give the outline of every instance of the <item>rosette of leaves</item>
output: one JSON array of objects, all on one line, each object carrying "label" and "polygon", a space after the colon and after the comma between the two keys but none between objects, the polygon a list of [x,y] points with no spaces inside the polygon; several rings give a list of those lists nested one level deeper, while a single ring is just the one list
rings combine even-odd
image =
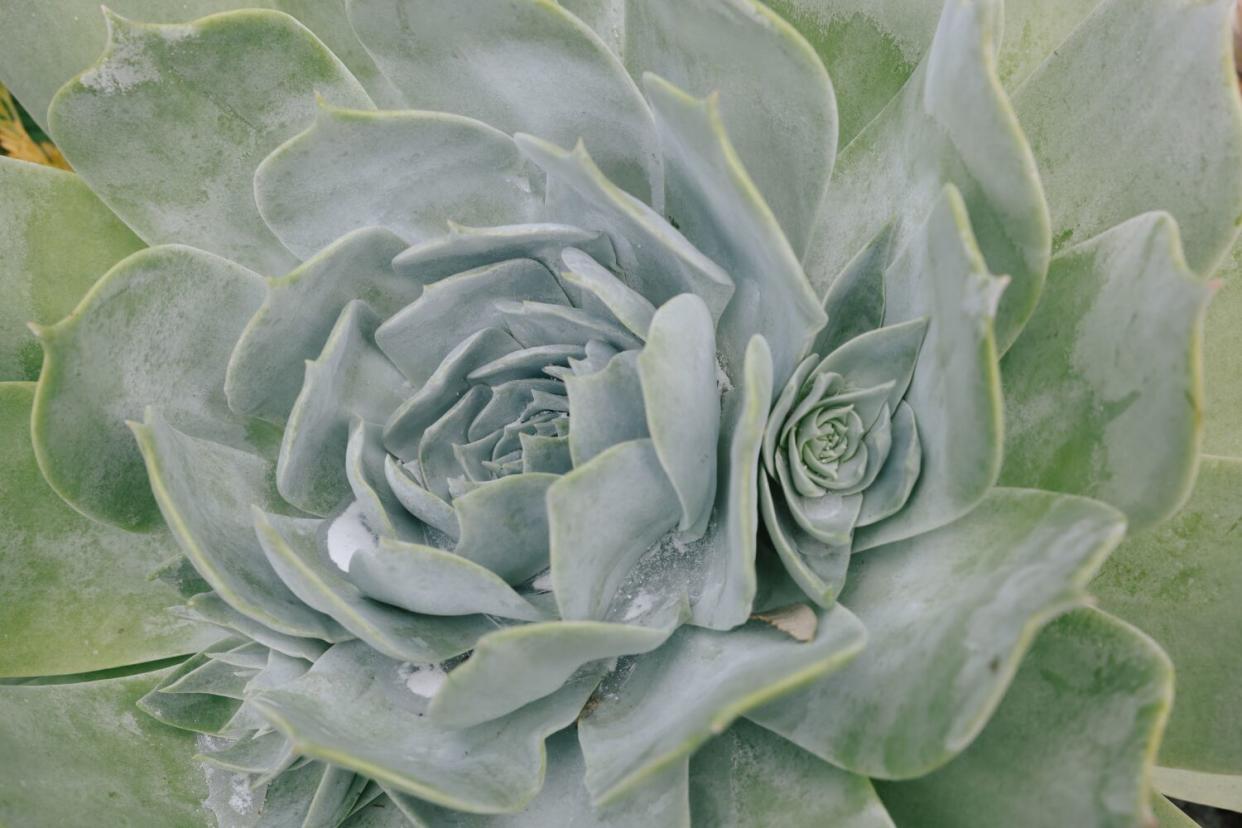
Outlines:
[{"label": "rosette of leaves", "polygon": [[[3,339],[5,581],[0,609],[0,816],[17,824],[428,825],[1136,825],[1167,807],[1149,781],[1181,796],[1223,802],[1240,772],[1226,636],[1199,632],[1237,628],[1234,461],[1214,456],[1194,484],[1204,429],[1201,360],[1228,401],[1230,340],[1203,338],[1211,275],[1231,246],[1242,205],[1242,130],[1229,53],[1230,3],[1108,0],[1059,9],[964,0],[864,10],[837,0],[562,0],[358,0],[237,10],[232,2],[126,3],[104,18],[71,4],[15,3],[0,35],[0,78],[42,119],[76,174],[3,161]],[[1207,448],[1231,455],[1237,426],[1207,409]],[[1159,744],[1171,706],[1172,660],[1182,681],[1164,749]],[[1110,614],[1089,606],[1092,577],[1117,547],[1096,589]]]}]

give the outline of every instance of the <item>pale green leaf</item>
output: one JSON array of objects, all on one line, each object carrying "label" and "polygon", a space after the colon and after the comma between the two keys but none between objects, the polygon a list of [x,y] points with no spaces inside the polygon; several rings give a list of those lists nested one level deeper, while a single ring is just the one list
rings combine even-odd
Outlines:
[{"label": "pale green leaf", "polygon": [[[917,233],[918,225],[949,183],[959,190],[980,251],[991,272],[1008,275],[1011,281],[997,312],[997,339],[1002,351],[1015,339],[1039,298],[1048,262],[1050,239],[1048,215],[1033,157],[994,70],[994,36],[1001,13],[999,0],[974,0],[946,4],[929,51],[902,91],[841,153],[806,260],[807,273],[821,293],[853,257],[888,223],[893,222],[898,248]],[[901,294],[889,285],[888,297]]]},{"label": "pale green leaf", "polygon": [[[78,176],[44,166],[0,157],[0,251],[0,293],[6,298],[0,305],[0,380],[37,380],[42,362],[41,348],[26,327],[27,321],[49,326],[68,314],[95,281],[117,261],[140,248],[143,243],[93,195]],[[64,235],[66,228],[72,228],[74,242],[66,245]]]},{"label": "pale green leaf", "polygon": [[1152,210],[1168,211],[1181,229],[1187,262],[1199,274],[1209,274],[1232,243],[1242,211],[1242,109],[1233,62],[1231,24],[1236,4],[1230,0],[1106,0],[1014,91],[1014,103],[1037,160],[1048,197],[1055,248],[1088,239],[1125,220]]},{"label": "pale green leaf", "polygon": [[447,807],[481,813],[520,811],[536,795],[543,777],[545,758],[543,743],[546,736],[571,724],[598,681],[598,674],[582,676],[555,693],[500,720],[479,727],[454,730],[439,727],[424,715],[428,700],[407,687],[398,662],[386,658],[359,641],[333,647],[308,673],[288,686],[260,694],[253,702],[295,745],[299,752],[369,776],[379,783]]},{"label": "pale green leaf", "polygon": [[[281,275],[297,262],[260,219],[251,182],[257,165],[272,149],[307,126],[314,117],[316,93],[342,106],[369,107],[370,99],[347,69],[312,33],[294,19],[276,12],[249,10],[221,14],[186,25],[145,25],[109,15],[109,44],[101,60],[58,92],[49,111],[49,126],[56,143],[91,188],[149,244],[186,243],[226,256],[267,275]],[[114,140],[123,129],[128,131],[127,140]],[[136,122],[145,125],[141,130],[127,129]]]},{"label": "pale green leaf", "polygon": [[683,758],[749,710],[804,685],[844,665],[862,649],[866,633],[856,617],[842,607],[821,611],[815,640],[805,644],[759,621],[724,632],[684,626],[659,650],[621,666],[604,682],[589,713],[580,720],[579,733],[587,768],[585,781],[594,801],[604,803],[616,799],[655,774]]},{"label": "pale green leaf", "polygon": [[1047,290],[1023,335],[1002,361],[1007,414],[1002,484],[1085,495],[1110,503],[1127,514],[1131,531],[1146,528],[1168,517],[1188,495],[1197,460],[1202,402],[1200,354],[1203,316],[1209,292],[1184,265],[1177,227],[1166,214],[1152,213],[1137,217],[1057,256],[1050,267]]},{"label": "pale green leaf", "polygon": [[620,62],[588,27],[550,0],[461,0],[448,4],[431,0],[351,0],[348,11],[352,25],[384,73],[403,94],[410,108],[448,112],[475,118],[507,133],[528,133],[565,146],[583,139],[608,176],[629,192],[659,208],[662,198],[662,176],[651,114]]},{"label": "pale green leaf", "polygon": [[1127,828],[1150,821],[1148,778],[1149,768],[1173,694],[1173,673],[1167,657],[1153,641],[1134,628],[1096,610],[1074,610],[1042,631],[1024,660],[1003,700],[979,736],[953,762],[918,780],[878,783],[879,793],[899,826],[966,828],[1072,826]]},{"label": "pale green leaf", "polygon": [[175,425],[192,433],[238,446],[266,442],[267,434],[228,409],[223,388],[225,365],[234,342],[262,299],[262,282],[256,274],[211,254],[175,245],[136,252],[116,266],[92,288],[70,316],[53,326],[37,329],[46,354],[35,401],[31,432],[40,466],[53,488],[82,513],[133,530],[158,525],[158,513],[150,493],[139,452],[125,426],[126,419],[139,419],[147,405],[160,406]]},{"label": "pale green leaf", "polygon": [[451,221],[469,225],[518,224],[539,217],[543,201],[533,187],[525,162],[510,137],[485,123],[441,112],[393,111],[376,112],[336,108],[321,102],[314,125],[276,148],[255,170],[254,191],[260,213],[281,242],[298,256],[309,257],[349,231],[370,226],[383,227],[412,243],[444,235]]},{"label": "pale green leaf", "polygon": [[33,383],[0,383],[0,511],[0,569],[5,573],[0,582],[0,676],[31,676],[81,673],[197,651],[220,636],[209,627],[174,616],[167,609],[184,602],[196,585],[170,583],[152,578],[153,570],[178,552],[169,534],[136,535],[89,520],[70,509],[46,483],[37,467],[29,436],[29,420],[35,389]]},{"label": "pale green leaf", "polygon": [[1242,777],[1242,721],[1236,689],[1242,684],[1242,664],[1230,654],[1242,651],[1242,624],[1238,624],[1238,590],[1242,588],[1242,544],[1237,533],[1242,517],[1242,458],[1204,457],[1189,501],[1176,516],[1161,526],[1129,537],[1112,555],[1091,587],[1103,608],[1139,625],[1165,648],[1176,667],[1176,694],[1173,711],[1161,748],[1159,763],[1175,768]]},{"label": "pale green leaf", "polygon": [[127,677],[52,686],[0,686],[0,771],[6,781],[0,791],[0,821],[13,826],[80,825],[85,815],[98,825],[204,825],[210,818],[203,805],[208,793],[206,776],[194,758],[194,735],[164,725],[138,711],[134,703],[166,673],[143,673]]},{"label": "pale green leaf", "polygon": [[1002,696],[1035,634],[1050,618],[1085,600],[1085,584],[1123,534],[1124,518],[1109,506],[1083,498],[1029,490],[995,489],[968,516],[938,530],[854,557],[839,602],[857,614],[868,633],[868,647],[851,664],[808,687],[749,717],[838,766],[873,777],[902,779],[922,775],[951,760],[980,732]]}]

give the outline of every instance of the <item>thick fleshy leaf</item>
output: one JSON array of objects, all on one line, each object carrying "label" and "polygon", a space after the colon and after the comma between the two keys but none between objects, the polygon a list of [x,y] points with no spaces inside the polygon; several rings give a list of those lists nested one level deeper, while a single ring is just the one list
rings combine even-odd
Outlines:
[{"label": "thick fleshy leaf", "polygon": [[200,825],[205,817],[202,808],[209,789],[201,767],[193,759],[194,735],[168,727],[138,712],[134,702],[164,676],[165,672],[53,686],[0,686],[0,771],[6,781],[0,794],[0,820],[9,825],[79,825],[85,815],[102,825],[148,824]]},{"label": "thick fleshy leaf", "polygon": [[658,624],[636,625],[590,621],[550,621],[519,626],[491,633],[481,639],[468,660],[451,671],[427,711],[434,722],[453,728],[474,726],[506,715],[535,700],[553,694],[583,666],[595,661],[648,653],[664,643],[680,621],[674,607],[674,612],[661,613]]},{"label": "thick fleshy leaf", "polygon": [[[642,400],[646,409],[646,421],[653,444],[664,470],[677,493],[683,511],[678,530],[696,535],[702,534],[711,515],[716,483],[717,447],[720,419],[720,398],[716,377],[717,365],[713,320],[705,303],[695,295],[675,298],[658,309],[653,318],[645,346],[637,358]],[[571,428],[571,447],[574,432]]]},{"label": "thick fleshy leaf", "polygon": [[[41,348],[25,325],[29,321],[49,326],[67,315],[96,280],[115,263],[141,247],[143,243],[110,212],[76,175],[52,168],[2,157],[0,161],[0,248],[5,251],[0,260],[0,292],[6,299],[0,306],[0,380],[37,380],[42,360]],[[73,227],[74,244],[64,244],[64,227]]]},{"label": "thick fleshy leaf", "polygon": [[281,424],[286,420],[302,385],[304,361],[318,357],[342,311],[351,300],[361,299],[385,319],[418,297],[422,288],[418,282],[393,274],[390,260],[408,245],[396,235],[381,228],[363,228],[344,237],[290,273],[267,281],[267,297],[247,325],[232,353],[226,373],[225,389],[230,407],[238,413],[258,416]]},{"label": "thick fleshy leaf", "polygon": [[360,299],[346,305],[317,359],[305,364],[305,378],[283,435],[277,468],[277,484],[283,497],[299,508],[318,515],[328,515],[350,491],[344,467],[351,423],[355,417],[381,425],[413,391],[375,343],[375,332],[381,322],[376,312]]},{"label": "thick fleshy leaf", "polygon": [[[1238,99],[1233,62],[1231,27],[1235,3],[1225,0],[1192,3],[1186,0],[1106,0],[1013,93],[1019,119],[1034,148],[1051,209],[1054,246],[1061,247],[1087,239],[1127,219],[1152,210],[1169,211],[1181,229],[1187,262],[1197,273],[1208,274],[1232,244],[1242,206],[1242,103]],[[1134,71],[1100,71],[1125,61]]]},{"label": "thick fleshy leaf", "polygon": [[714,319],[719,319],[734,292],[733,280],[657,211],[627,193],[612,182],[596,164],[582,142],[569,151],[531,135],[519,135],[515,137],[520,149],[548,174],[548,211],[555,219],[607,234],[613,245],[618,266],[628,285],[657,307],[682,292],[696,293],[707,303]]},{"label": "thick fleshy leaf", "polygon": [[659,0],[627,0],[621,26],[623,42],[620,53],[632,75],[639,80],[647,70],[700,97],[719,91],[721,115],[742,162],[799,256],[810,237],[817,208],[828,181],[836,151],[837,130],[835,97],[827,74],[812,49],[793,27],[754,0],[690,0],[673,6]]},{"label": "thick fleshy leaf", "polygon": [[346,110],[322,104],[312,126],[275,149],[255,171],[254,192],[260,213],[284,245],[296,254],[306,258],[349,231],[368,226],[384,227],[412,243],[440,236],[448,230],[448,220],[468,225],[517,224],[536,218],[543,198],[533,190],[525,162],[510,137],[483,122],[441,112]]},{"label": "thick fleshy leaf", "polygon": [[379,346],[415,385],[425,383],[435,372],[447,355],[468,337],[489,327],[500,326],[506,317],[497,307],[498,302],[508,299],[568,304],[568,300],[556,279],[547,268],[532,260],[519,257],[459,273],[430,283],[421,297],[384,322],[376,336]]},{"label": "thick fleshy leaf", "polygon": [[[1002,5],[996,0],[946,3],[931,49],[900,95],[842,151],[806,261],[808,276],[819,291],[825,290],[850,259],[889,222],[893,222],[898,246],[917,235],[918,224],[949,183],[960,190],[978,246],[991,271],[1009,275],[1011,281],[997,313],[997,338],[1002,351],[1014,340],[1039,298],[1047,266],[1050,242],[1049,222],[1034,159],[996,76],[993,49]],[[898,292],[889,285],[888,296]]]},{"label": "thick fleshy leaf", "polygon": [[358,550],[350,560],[347,578],[370,597],[416,613],[451,616],[482,614],[527,621],[541,620],[546,615],[523,598],[493,572],[459,555],[436,548],[381,538],[377,545]]},{"label": "thick fleshy leaf", "polygon": [[1242,776],[1242,728],[1235,689],[1242,683],[1242,664],[1225,654],[1242,650],[1242,627],[1237,622],[1237,594],[1242,585],[1242,549],[1236,533],[1242,517],[1242,458],[1204,457],[1190,500],[1174,518],[1160,527],[1131,537],[1113,554],[1091,587],[1103,608],[1139,625],[1157,640],[1169,654],[1176,669],[1177,691],[1173,712],[1161,746],[1160,763],[1177,769]]},{"label": "thick fleshy leaf", "polygon": [[461,537],[453,553],[487,568],[509,583],[521,583],[547,568],[549,551],[549,519],[544,504],[550,488],[559,480],[558,475],[530,473],[508,476],[481,486],[455,499],[453,505],[461,527]]},{"label": "thick fleshy leaf", "polygon": [[[892,382],[886,401],[890,410],[895,410],[907,392],[929,324],[929,318],[924,317],[911,319],[861,334],[823,357],[812,374],[835,373],[843,377],[849,389],[866,389]],[[897,302],[898,306],[907,309],[904,302]]]},{"label": "thick fleshy leaf", "polygon": [[606,680],[591,709],[579,722],[579,735],[587,767],[585,783],[595,801],[605,803],[620,796],[654,774],[686,756],[747,711],[818,678],[846,663],[862,649],[866,634],[855,615],[839,606],[821,613],[815,640],[806,644],[760,622],[724,632],[683,626],[665,645],[653,653],[621,667]]},{"label": "thick fleshy leaf", "polygon": [[974,742],[954,761],[921,779],[877,784],[879,793],[899,826],[962,828],[1004,826],[1135,826],[1150,820],[1147,772],[1173,697],[1173,673],[1167,657],[1152,640],[1131,626],[1092,609],[1073,611],[1042,630],[996,711]]},{"label": "thick fleshy leaf", "polygon": [[[370,99],[347,69],[310,31],[286,14],[251,10],[212,16],[188,25],[155,25],[130,22],[109,13],[109,45],[99,62],[58,91],[49,112],[49,126],[58,146],[101,199],[149,244],[183,242],[225,256],[267,275],[280,275],[297,263],[261,220],[252,188],[253,173],[265,155],[311,122],[316,93],[341,106],[372,107]],[[120,131],[130,132],[127,141],[109,140]],[[141,130],[125,130],[135,122],[147,125]]]},{"label": "thick fleshy leaf", "polygon": [[224,639],[210,646],[202,652],[184,661],[176,667],[164,673],[159,681],[137,700],[136,707],[165,725],[197,733],[218,734],[226,730],[242,706],[239,700],[223,696],[188,693],[182,694],[161,692],[165,688],[199,667],[209,662],[211,654],[223,651],[242,643],[242,639]]},{"label": "thick fleshy leaf", "polygon": [[458,810],[491,813],[521,810],[535,795],[542,779],[545,759],[543,741],[550,734],[570,724],[598,682],[598,673],[581,676],[554,694],[499,720],[479,727],[455,730],[438,727],[425,715],[428,699],[407,687],[398,662],[387,659],[359,641],[335,646],[304,676],[286,687],[258,695],[253,702],[295,745],[299,752],[365,774],[382,784]]},{"label": "thick fleshy leaf", "polygon": [[992,322],[997,295],[1004,283],[990,276],[978,250],[973,244],[966,208],[956,190],[948,186],[922,226],[885,273],[887,325],[924,317],[930,321],[906,400],[913,411],[921,446],[921,469],[909,501],[892,517],[856,531],[855,551],[908,537],[944,524],[969,510],[996,480],[1002,457],[1002,398]]},{"label": "thick fleshy leaf", "polygon": [[737,369],[751,336],[763,335],[771,349],[774,380],[781,387],[825,321],[824,314],[790,245],[770,209],[743,166],[725,129],[717,96],[697,100],[656,76],[646,75],[645,87],[654,109],[666,166],[668,211],[689,240],[733,277],[737,291],[722,317],[717,334],[718,347],[724,354],[726,373]]},{"label": "thick fleshy leaf", "polygon": [[421,802],[415,803],[416,812],[426,826],[443,826],[447,828],[547,828],[552,825],[564,825],[576,828],[689,828],[691,824],[687,779],[687,764],[684,760],[649,781],[638,794],[601,808],[593,806],[583,781],[584,765],[576,731],[572,728],[552,735],[547,741],[547,772],[542,789],[531,803],[519,813],[489,816],[453,812]]},{"label": "thick fleshy leaf", "polygon": [[393,267],[400,274],[429,284],[443,278],[512,259],[528,258],[541,262],[553,270],[560,270],[562,250],[569,247],[583,248],[596,261],[609,266],[615,265],[611,241],[600,232],[585,230],[569,224],[539,223],[494,227],[476,228],[450,223],[450,232],[440,238],[415,245],[394,259]]},{"label": "thick fleshy leaf", "polygon": [[507,133],[526,132],[566,146],[583,139],[606,173],[627,191],[659,208],[662,194],[662,178],[651,114],[619,61],[587,26],[553,2],[474,0],[446,4],[430,0],[351,0],[348,11],[355,30],[385,74],[394,82],[412,108],[450,112],[475,118]]},{"label": "thick fleshy leaf", "polygon": [[573,419],[568,442],[573,466],[582,466],[612,446],[628,441],[651,437],[645,409],[644,389],[641,381],[638,353],[630,351],[613,356],[602,369],[595,372],[564,377],[565,389]]},{"label": "thick fleshy leaf", "polygon": [[899,0],[895,2],[877,2],[873,0],[768,0],[766,5],[795,27],[812,46],[831,77],[837,94],[840,146],[845,147],[900,91],[907,78],[912,74],[931,41],[944,3],[940,0]]},{"label": "thick fleshy leaf", "polygon": [[293,593],[308,606],[333,618],[343,627],[375,649],[394,658],[417,662],[439,661],[468,651],[479,637],[496,626],[483,616],[441,617],[414,614],[370,599],[348,581],[320,549],[319,531],[322,521],[283,517],[266,513],[256,508],[253,513],[255,529],[268,561]]},{"label": "thick fleshy leaf", "polygon": [[0,676],[29,676],[82,673],[197,651],[220,636],[209,627],[173,616],[167,609],[183,602],[198,586],[191,582],[168,582],[149,577],[160,564],[177,554],[176,544],[168,534],[136,535],[86,519],[69,508],[46,483],[38,469],[28,433],[34,389],[33,383],[0,383],[0,504],[0,537],[0,567],[6,575],[0,581]]},{"label": "thick fleshy leaf", "polygon": [[557,480],[547,489],[547,508],[552,582],[562,617],[571,620],[602,619],[627,575],[646,551],[676,526],[681,513],[675,490],[660,466],[658,454],[650,440],[637,440],[615,445]]},{"label": "thick fleshy leaf", "polygon": [[390,490],[406,510],[432,528],[442,533],[454,543],[460,536],[460,525],[451,505],[422,486],[404,465],[400,464],[390,454],[384,457],[384,474]]},{"label": "thick fleshy leaf", "polygon": [[583,292],[584,300],[589,296],[605,308],[630,331],[643,340],[647,339],[649,328],[656,309],[651,302],[628,286],[618,277],[584,251],[577,248],[566,248],[561,255],[562,265],[569,269],[560,271],[561,278]]},{"label": "thick fleshy leaf", "polygon": [[780,490],[767,475],[762,473],[759,482],[760,507],[768,537],[790,576],[807,596],[822,608],[832,606],[844,584],[850,557],[848,545],[829,545],[811,535],[793,518]]},{"label": "thick fleshy leaf", "polygon": [[332,620],[306,607],[281,581],[261,555],[248,511],[253,506],[275,509],[284,507],[275,491],[272,465],[263,458],[183,433],[172,427],[158,410],[151,409],[143,424],[130,424],[163,516],[184,552],[199,573],[231,607],[274,630],[299,637],[340,640],[345,632]]},{"label": "thick fleshy leaf", "polygon": [[266,628],[258,622],[234,610],[215,593],[204,593],[193,596],[187,603],[187,615],[243,636],[290,657],[313,661],[327,649],[327,644],[321,640],[291,636]]},{"label": "thick fleshy leaf", "polygon": [[898,512],[908,500],[921,472],[922,450],[917,424],[910,406],[904,401],[898,405],[891,422],[891,443],[887,459],[875,478],[865,491],[862,505],[855,526],[867,526]]},{"label": "thick fleshy leaf", "polygon": [[756,540],[759,521],[757,483],[765,422],[774,387],[772,356],[764,337],[754,336],[747,347],[740,377],[741,387],[725,401],[725,427],[718,448],[718,477],[725,483],[716,489],[716,523],[705,540],[706,552],[698,567],[697,579],[702,585],[693,602],[694,623],[714,629],[726,630],[743,622],[750,613],[757,586],[755,570]]},{"label": "thick fleshy leaf", "polygon": [[147,486],[142,459],[125,427],[125,419],[140,417],[146,405],[160,406],[177,426],[199,435],[243,446],[264,434],[228,410],[223,391],[224,369],[232,345],[262,298],[262,282],[254,273],[208,253],[175,245],[137,252],[116,266],[90,291],[71,315],[54,326],[37,330],[46,353],[32,418],[32,436],[40,465],[51,486],[74,507],[89,516],[133,530],[149,528],[158,523],[158,513]]},{"label": "thick fleshy leaf", "polygon": [[1080,494],[1110,503],[1126,513],[1131,530],[1143,529],[1170,516],[1188,494],[1197,462],[1202,398],[1200,359],[1203,317],[1210,290],[1196,280],[1182,259],[1177,226],[1166,214],[1150,213],[1131,220],[1054,258],[1044,296],[1022,337],[1001,363],[1008,412],[1001,484]]},{"label": "thick fleshy leaf", "polygon": [[[0,80],[16,95],[37,122],[46,128],[48,104],[60,86],[97,59],[107,40],[106,22],[95,0],[64,0],[53,7],[38,0],[17,0],[6,9],[6,26],[0,34]],[[164,0],[119,0],[108,4],[109,8],[130,19],[151,22],[184,23],[209,14],[245,8],[269,8],[291,14],[315,33],[342,60],[378,104],[390,107],[400,104],[400,96],[382,76],[354,34],[345,13],[345,0],[183,0],[171,5]],[[57,49],[44,48],[46,32],[57,32]]]},{"label": "thick fleshy leaf", "polygon": [[[385,425],[384,438],[385,445],[392,454],[407,462],[417,457],[424,432],[460,402],[471,388],[472,383],[468,378],[474,371],[520,349],[520,345],[504,330],[489,327],[479,331],[455,344],[422,385],[392,416]],[[434,481],[427,481],[429,486],[436,485]],[[437,491],[442,498],[445,493]]]},{"label": "thick fleshy leaf", "polygon": [[824,295],[823,306],[828,321],[817,337],[811,351],[817,354],[827,355],[854,338],[882,326],[884,317],[884,272],[892,259],[894,234],[892,225],[888,225],[846,265],[844,269],[833,281]]},{"label": "thick fleshy leaf", "polygon": [[1226,280],[1210,301],[1204,325],[1203,356],[1206,409],[1203,413],[1204,419],[1202,450],[1207,453],[1242,457],[1242,422],[1236,414],[1242,407],[1242,347],[1242,275],[1242,245],[1236,245],[1226,263],[1218,274]]},{"label": "thick fleshy leaf", "polygon": [[892,828],[893,824],[867,778],[840,770],[743,718],[695,752],[690,763],[690,808],[697,824],[728,828],[762,828],[768,826],[848,825],[852,828]]},{"label": "thick fleshy leaf", "polygon": [[355,417],[351,423],[345,457],[345,471],[354,500],[351,506],[368,531],[381,538],[390,538],[421,543],[427,539],[426,527],[409,514],[388,484],[384,468],[389,457],[382,443],[382,427]]},{"label": "thick fleshy leaf", "polygon": [[853,558],[839,602],[856,613],[869,633],[868,647],[851,664],[806,689],[752,714],[752,719],[838,766],[879,779],[920,776],[949,761],[977,736],[999,701],[1037,630],[1050,618],[1085,600],[1085,584],[1124,531],[1124,518],[1109,506],[1083,498],[1028,490],[994,489],[971,514],[941,529]]}]

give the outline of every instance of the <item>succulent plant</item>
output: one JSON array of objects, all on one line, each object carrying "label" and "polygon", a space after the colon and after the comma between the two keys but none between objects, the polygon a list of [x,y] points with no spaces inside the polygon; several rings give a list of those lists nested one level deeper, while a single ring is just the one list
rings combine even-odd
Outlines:
[{"label": "succulent plant", "polygon": [[1160,791],[1213,804],[1239,802],[1237,547],[1242,438],[1228,406],[1204,409],[1204,354],[1213,402],[1235,398],[1238,306],[1226,289],[1204,339],[1205,313],[1242,217],[1242,114],[1231,61],[1232,3],[1152,0],[1002,6],[998,0],[865,4],[836,0],[334,0],[325,3],[127,2],[99,17],[79,2],[13,1],[0,34],[0,77],[48,129],[74,173],[0,158],[0,264],[1,492],[0,818],[18,824],[349,826],[1105,825],[1180,824]]}]

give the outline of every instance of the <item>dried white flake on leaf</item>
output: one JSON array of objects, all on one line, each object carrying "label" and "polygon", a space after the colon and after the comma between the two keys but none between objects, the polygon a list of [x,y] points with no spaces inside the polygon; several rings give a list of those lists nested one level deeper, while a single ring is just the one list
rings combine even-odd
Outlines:
[{"label": "dried white flake on leaf", "polygon": [[752,620],[762,621],[785,633],[791,637],[801,642],[808,642],[814,639],[817,629],[818,617],[815,611],[805,603],[797,603],[761,613],[756,613],[751,616]]}]

